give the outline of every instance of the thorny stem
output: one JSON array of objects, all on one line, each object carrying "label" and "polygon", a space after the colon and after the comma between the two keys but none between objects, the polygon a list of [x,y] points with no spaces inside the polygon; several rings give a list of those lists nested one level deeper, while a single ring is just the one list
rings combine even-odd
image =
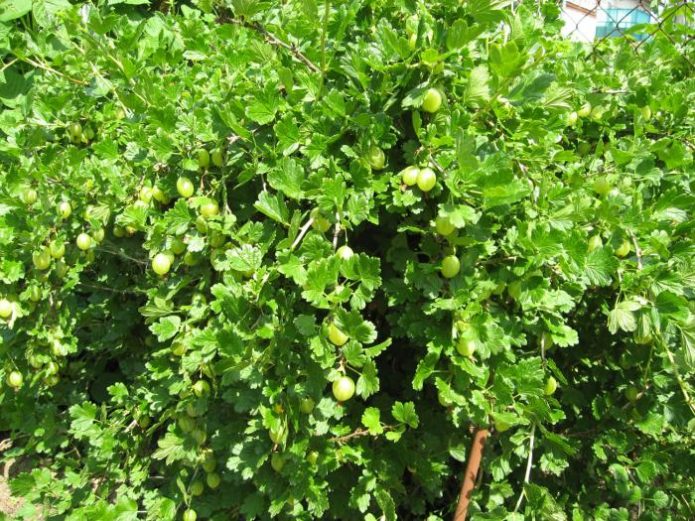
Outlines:
[{"label": "thorny stem", "polygon": [[674,374],[679,385],[684,398],[694,416],[695,414],[695,406],[692,399],[689,394],[684,381],[683,380],[672,352],[670,351],[665,341],[661,337],[659,343],[664,350],[669,360],[673,367]]},{"label": "thorny stem", "polygon": [[263,36],[269,44],[287,49],[297,60],[305,64],[308,68],[314,72],[320,73],[321,69],[293,45],[291,45],[283,41],[263,27],[260,23],[252,23],[237,19],[232,18],[230,21],[235,24],[254,30]]},{"label": "thorny stem", "polygon": [[432,155],[430,155],[429,159],[433,166],[442,174],[446,173],[445,172],[444,168],[442,167]]},{"label": "thorny stem", "polygon": [[643,268],[642,259],[642,252],[640,247],[637,241],[636,237],[633,233],[629,233],[634,246],[637,259],[637,266],[639,271]]},{"label": "thorny stem", "polygon": [[[529,452],[525,474],[524,479],[524,485],[530,481],[530,476],[533,463],[533,453],[535,437],[535,422],[532,427],[530,438],[529,447]],[[521,505],[525,495],[524,490],[522,485],[522,490],[515,507],[514,512],[517,512]]]},{"label": "thorny stem", "polygon": [[37,68],[44,70],[48,72],[59,76],[75,84],[79,85],[84,86],[88,85],[88,82],[73,78],[61,72],[56,70],[45,64],[33,60],[22,56],[16,55],[18,60],[22,61],[31,65]]},{"label": "thorny stem", "polygon": [[112,82],[106,80],[106,79],[100,72],[93,63],[90,63],[93,73],[105,82],[109,84],[113,93],[114,93],[116,99],[126,115],[127,117],[130,113],[130,111],[124,103],[121,98],[117,90]]},{"label": "thorny stem", "polygon": [[308,221],[303,225],[297,237],[291,246],[290,251],[294,250],[301,241],[304,236],[308,231],[314,221],[313,217],[310,217]]},{"label": "thorny stem", "polygon": [[2,68],[0,68],[0,73],[5,71],[5,70],[11,66],[19,60],[18,58],[15,58],[4,64]]},{"label": "thorny stem", "polygon": [[541,346],[541,351],[542,361],[544,365],[546,364],[546,360],[545,354],[546,350],[545,341],[545,335],[543,334],[542,333],[540,342]]},{"label": "thorny stem", "polygon": [[334,230],[333,241],[333,249],[335,250],[337,247],[338,239],[341,228],[340,225],[341,214],[338,211],[336,214],[336,222]]},{"label": "thorny stem", "polygon": [[133,419],[130,424],[126,427],[124,432],[128,433],[129,432],[137,426],[137,420]]}]

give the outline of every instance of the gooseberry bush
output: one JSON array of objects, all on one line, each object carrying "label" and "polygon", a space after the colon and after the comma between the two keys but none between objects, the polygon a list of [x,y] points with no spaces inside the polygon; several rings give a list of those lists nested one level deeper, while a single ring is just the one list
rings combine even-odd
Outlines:
[{"label": "gooseberry bush", "polygon": [[471,519],[692,520],[695,507],[693,370],[695,365],[693,138],[695,106],[687,7],[674,7],[668,23],[635,52],[629,37],[614,39],[592,53],[560,36],[559,9],[554,2],[455,1],[329,0],[155,2],[118,0],[73,5],[66,1],[16,0],[0,8],[0,102],[0,344],[2,453],[13,495],[22,502],[9,519],[123,520],[234,519],[441,520],[453,517],[473,432],[490,431],[469,513]]}]

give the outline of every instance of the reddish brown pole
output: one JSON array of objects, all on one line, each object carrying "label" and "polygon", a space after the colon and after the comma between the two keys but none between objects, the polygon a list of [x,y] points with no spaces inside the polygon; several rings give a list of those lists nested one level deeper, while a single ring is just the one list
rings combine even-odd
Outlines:
[{"label": "reddish brown pole", "polygon": [[489,434],[488,429],[476,429],[470,451],[456,511],[454,516],[453,521],[465,521],[470,500],[474,488],[482,457],[485,441]]}]

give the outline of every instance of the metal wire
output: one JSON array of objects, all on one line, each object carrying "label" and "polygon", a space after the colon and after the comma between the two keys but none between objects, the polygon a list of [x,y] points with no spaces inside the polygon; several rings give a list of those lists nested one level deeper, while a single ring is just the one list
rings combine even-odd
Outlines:
[{"label": "metal wire", "polygon": [[[565,25],[563,32],[570,39],[581,42],[586,45],[594,58],[603,59],[603,51],[609,47],[613,48],[617,40],[622,45],[628,45],[637,53],[644,52],[650,45],[668,45],[677,51],[677,55],[692,68],[695,68],[695,0],[558,0],[561,4],[562,15]],[[516,0],[512,6],[524,3],[537,0]]]}]

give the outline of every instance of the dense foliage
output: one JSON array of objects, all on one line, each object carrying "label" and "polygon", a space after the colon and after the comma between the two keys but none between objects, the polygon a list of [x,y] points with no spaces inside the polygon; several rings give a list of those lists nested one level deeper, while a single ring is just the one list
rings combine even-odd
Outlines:
[{"label": "dense foliage", "polygon": [[558,36],[562,24],[554,2],[511,7],[501,0],[195,1],[186,5],[126,0],[71,6],[67,0],[13,0],[0,9],[1,100],[0,127],[0,424],[13,494],[24,502],[12,517],[79,520],[262,519],[449,519],[455,505],[473,429],[492,429],[470,513],[473,519],[692,519],[695,506],[693,373],[695,366],[693,135],[695,88],[691,64],[695,40],[677,15],[636,52],[629,41],[616,38],[595,54]]}]

